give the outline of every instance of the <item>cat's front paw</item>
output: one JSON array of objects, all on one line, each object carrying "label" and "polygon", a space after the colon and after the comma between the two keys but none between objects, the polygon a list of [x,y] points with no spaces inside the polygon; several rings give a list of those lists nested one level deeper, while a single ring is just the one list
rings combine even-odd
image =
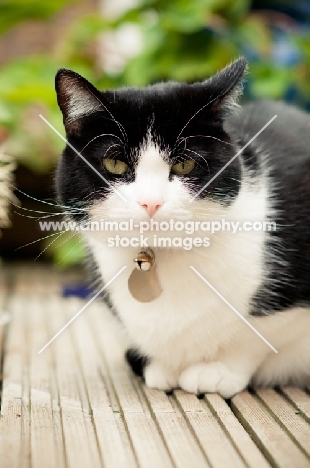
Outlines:
[{"label": "cat's front paw", "polygon": [[159,363],[155,361],[153,361],[145,368],[144,372],[144,376],[145,382],[148,387],[166,391],[172,390],[178,386],[178,380],[176,375],[170,372],[166,369]]},{"label": "cat's front paw", "polygon": [[214,362],[210,363],[200,363],[189,367],[182,372],[179,378],[179,386],[184,390],[188,392],[197,394],[202,393],[218,393],[225,398],[230,398],[244,389],[247,385],[249,381],[249,377],[243,374],[238,374],[230,371],[226,365],[220,362]]}]

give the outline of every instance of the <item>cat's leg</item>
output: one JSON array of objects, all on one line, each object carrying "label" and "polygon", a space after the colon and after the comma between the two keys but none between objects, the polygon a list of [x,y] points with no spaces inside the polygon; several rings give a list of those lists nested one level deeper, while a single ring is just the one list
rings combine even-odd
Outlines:
[{"label": "cat's leg", "polygon": [[[308,310],[309,318],[303,322],[304,328],[304,332],[296,335],[292,340],[279,350],[278,354],[272,353],[262,364],[257,370],[254,375],[251,383],[255,386],[280,385],[294,385],[305,386],[310,385],[310,310]],[[298,320],[302,323],[302,319]]]},{"label": "cat's leg", "polygon": [[178,386],[178,376],[170,371],[162,364],[158,361],[141,355],[138,350],[134,348],[129,348],[125,355],[126,359],[134,373],[138,376],[143,377],[147,386],[151,388],[156,388],[160,390],[168,391]]},{"label": "cat's leg", "polygon": [[225,363],[217,361],[219,362],[200,363],[190,366],[182,372],[179,378],[179,387],[188,392],[197,394],[206,393],[218,393],[225,398],[230,398],[235,394],[245,389],[250,382],[251,376],[242,370],[231,370]]},{"label": "cat's leg", "polygon": [[149,358],[140,354],[138,350],[134,348],[131,348],[126,351],[125,356],[125,357],[133,372],[138,376],[143,377],[145,367],[146,367],[149,361]]},{"label": "cat's leg", "polygon": [[168,369],[165,365],[160,362],[156,360],[152,360],[146,367],[144,371],[144,377],[146,385],[151,388],[155,388],[161,390],[168,391],[178,387],[178,374]]},{"label": "cat's leg", "polygon": [[252,324],[260,334],[275,348],[274,352],[262,339],[254,336],[251,330],[242,326],[239,330],[235,330],[229,341],[223,346],[213,362],[201,362],[187,367],[181,374],[179,378],[179,386],[190,393],[219,392],[223,397],[228,398],[241,391],[251,382],[257,385],[279,385],[287,382],[302,383],[309,381],[310,375],[309,367],[310,363],[310,342],[309,338],[310,320],[310,309],[296,308],[288,311],[274,313],[268,316],[254,317],[248,317]]}]

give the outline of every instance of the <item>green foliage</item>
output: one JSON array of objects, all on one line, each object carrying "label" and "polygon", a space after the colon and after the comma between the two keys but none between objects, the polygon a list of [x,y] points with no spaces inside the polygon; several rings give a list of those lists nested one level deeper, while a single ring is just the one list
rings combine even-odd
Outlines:
[{"label": "green foliage", "polygon": [[53,262],[61,268],[65,268],[71,265],[76,265],[81,263],[85,257],[85,247],[83,241],[79,235],[72,235],[72,233],[66,232],[58,236],[55,236],[54,240],[47,239],[44,244],[45,246],[47,256],[52,257]]},{"label": "green foliage", "polygon": [[191,81],[205,78],[227,64],[231,59],[239,55],[239,48],[236,41],[231,39],[235,33],[234,28],[238,29],[238,24],[244,19],[249,7],[247,0],[211,0],[207,2],[203,0],[197,0],[189,2],[185,0],[174,0],[167,2],[160,0],[140,2],[140,7],[130,11],[110,25],[113,29],[125,22],[132,22],[139,26],[143,37],[143,50],[141,54],[130,61],[122,76],[122,80],[129,84],[144,85],[151,82],[166,79],[184,80]]},{"label": "green foliage", "polygon": [[[269,18],[263,14],[254,16],[251,11],[251,0],[140,0],[139,6],[110,21],[96,13],[82,17],[66,28],[65,36],[59,39],[49,54],[17,58],[5,64],[0,73],[0,127],[8,133],[8,151],[21,162],[37,172],[46,172],[54,165],[63,147],[63,142],[39,118],[39,113],[43,114],[59,131],[63,132],[62,118],[57,105],[54,87],[54,76],[59,67],[71,68],[85,76],[101,89],[126,85],[142,86],[160,80],[182,80],[191,81],[204,79],[213,74],[239,55],[244,54],[249,58],[250,72],[246,90],[249,97],[284,98],[288,89],[294,85],[301,100],[310,101],[310,34],[287,32],[287,38],[299,52],[301,60],[293,66],[277,63],[272,59],[274,40]],[[107,31],[115,31],[126,23],[137,25],[141,33],[143,48],[140,54],[129,61],[122,72],[105,74],[98,67],[93,47],[100,34]],[[78,4],[80,0],[55,0],[49,3],[38,0],[3,0],[0,5],[0,34],[26,20],[47,20],[57,13],[74,3]],[[73,250],[73,239],[61,245],[55,241],[54,256],[59,261],[64,257],[63,263],[78,262],[83,255],[83,249],[80,244]]]},{"label": "green foliage", "polygon": [[[62,117],[57,104],[54,86],[54,79],[57,69],[61,67],[73,68],[96,83],[95,62],[86,49],[89,42],[93,40],[104,27],[106,21],[94,16],[89,16],[82,20],[76,21],[66,34],[55,46],[50,54],[31,55],[13,59],[3,66],[0,73],[0,128],[5,129],[8,134],[7,151],[19,161],[35,172],[47,172],[54,166],[63,148],[63,141],[39,118],[39,114],[43,114],[59,131],[63,133]],[[55,2],[52,9],[49,5],[44,11],[43,3],[34,1],[29,4],[25,2],[25,7],[22,11],[27,9],[26,19],[39,17],[31,16],[36,4],[40,4],[37,15],[44,18],[64,7],[64,2]],[[13,16],[10,8],[0,5],[0,17],[6,25],[5,14],[8,18],[8,23]],[[22,20],[22,16],[15,16],[14,25]],[[13,2],[9,2],[13,9]],[[67,0],[67,4],[73,3]]]},{"label": "green foliage", "polygon": [[[251,63],[248,90],[252,97],[282,98],[291,83],[296,83],[300,92],[309,96],[309,69],[302,66],[290,67],[273,63],[270,58],[273,46],[272,35],[269,24],[262,16],[251,15],[251,0],[168,0],[141,0],[138,6],[112,21],[95,14],[82,17],[68,27],[64,36],[57,42],[49,55],[30,56],[15,59],[4,66],[0,73],[0,125],[6,128],[10,136],[9,148],[14,156],[35,171],[48,171],[55,162],[63,146],[62,142],[38,117],[39,112],[43,114],[62,132],[62,119],[57,106],[54,88],[54,75],[60,66],[74,69],[102,88],[115,87],[121,85],[144,85],[160,80],[181,80],[191,81],[204,79],[214,73],[240,54],[249,52],[257,58]],[[126,23],[135,24],[142,33],[143,51],[131,60],[120,74],[103,74],[97,66],[93,45],[103,31],[115,31]],[[22,21],[32,19],[47,19],[78,0],[43,2],[39,0],[5,0],[0,7],[0,33]],[[309,64],[310,58],[310,36],[298,37],[291,37]]]},{"label": "green foliage", "polygon": [[[63,0],[44,1],[40,0],[2,0],[0,7],[0,34],[2,34],[17,24],[29,20],[43,20],[48,18],[52,15],[56,13],[64,7],[64,3]],[[70,1],[66,0],[65,4],[74,3],[74,0]]]},{"label": "green foliage", "polygon": [[144,45],[142,53],[130,61],[121,75],[117,77],[121,82],[134,85],[143,85],[160,80],[169,79],[191,81],[204,79],[214,73],[241,54],[245,55],[249,58],[250,72],[247,88],[248,95],[252,98],[261,97],[279,99],[284,99],[289,88],[295,86],[299,104],[309,101],[310,66],[310,38],[309,31],[296,30],[295,33],[285,30],[287,45],[295,49],[300,58],[300,63],[289,65],[280,60],[278,63],[273,59],[275,43],[275,32],[270,25],[270,20],[266,14],[256,15],[251,13],[251,1],[247,0],[194,0],[190,2],[183,0],[141,0],[138,8],[131,10],[110,24],[110,28],[116,29],[125,22],[132,22],[140,28]]}]

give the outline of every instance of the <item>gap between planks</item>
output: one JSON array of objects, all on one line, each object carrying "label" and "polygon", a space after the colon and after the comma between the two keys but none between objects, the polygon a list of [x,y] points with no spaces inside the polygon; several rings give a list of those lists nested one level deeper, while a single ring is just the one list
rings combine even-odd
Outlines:
[{"label": "gap between planks", "polygon": [[6,343],[1,426],[3,456],[1,460],[3,468],[44,468],[125,467],[183,468],[190,466],[219,468],[228,466],[232,468],[273,466],[302,468],[310,467],[309,453],[310,427],[310,396],[301,389],[287,387],[278,392],[271,390],[258,391],[254,394],[243,392],[232,399],[232,411],[224,400],[217,395],[206,395],[203,401],[178,389],[171,397],[160,391],[147,388],[141,381],[133,376],[124,362],[122,340],[117,339],[104,304],[94,302],[41,356],[36,353],[86,302],[73,298],[65,299],[61,297],[61,282],[67,277],[47,268],[22,268],[17,270],[14,291],[7,304],[12,316]]}]

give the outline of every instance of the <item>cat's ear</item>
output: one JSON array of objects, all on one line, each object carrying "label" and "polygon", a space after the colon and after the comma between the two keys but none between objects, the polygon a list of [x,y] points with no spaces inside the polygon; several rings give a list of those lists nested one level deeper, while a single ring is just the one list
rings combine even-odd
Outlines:
[{"label": "cat's ear", "polygon": [[55,84],[58,104],[63,114],[63,120],[67,133],[79,133],[79,120],[80,118],[91,114],[102,108],[101,96],[98,90],[84,78],[75,72],[67,69],[61,69],[56,73]]},{"label": "cat's ear", "polygon": [[215,97],[209,102],[214,110],[221,111],[225,113],[233,111],[238,107],[238,99],[243,90],[243,79],[247,66],[247,62],[244,57],[240,57],[215,75],[201,84],[203,86]]}]

